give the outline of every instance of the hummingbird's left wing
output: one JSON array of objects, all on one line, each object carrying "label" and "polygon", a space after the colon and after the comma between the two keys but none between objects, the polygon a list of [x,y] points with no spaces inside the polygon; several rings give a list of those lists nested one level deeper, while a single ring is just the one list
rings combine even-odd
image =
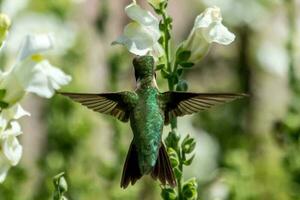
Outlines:
[{"label": "hummingbird's left wing", "polygon": [[75,101],[97,112],[110,115],[115,117],[121,121],[126,122],[129,120],[130,111],[132,107],[135,103],[135,100],[136,94],[132,92],[120,92],[116,93],[109,93],[95,94],[73,93],[58,93],[65,96],[66,96]]},{"label": "hummingbird's left wing", "polygon": [[202,93],[180,92],[166,92],[161,94],[162,105],[165,115],[165,124],[169,124],[171,118],[187,115],[199,112],[205,110],[217,105],[231,101],[235,99],[247,96],[246,94],[226,93]]}]

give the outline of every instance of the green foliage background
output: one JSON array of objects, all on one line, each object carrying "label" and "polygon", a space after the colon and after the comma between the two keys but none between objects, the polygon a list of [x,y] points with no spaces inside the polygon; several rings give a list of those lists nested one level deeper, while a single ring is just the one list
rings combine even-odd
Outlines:
[{"label": "green foliage background", "polygon": [[[200,138],[196,145],[201,145],[204,138],[203,134],[215,143],[213,148],[217,149],[217,156],[211,156],[210,149],[196,148],[196,154],[206,158],[199,161],[215,162],[217,166],[205,170],[206,163],[197,162],[185,173],[186,178],[196,177],[199,185],[199,199],[270,200],[289,200],[300,199],[300,129],[299,50],[300,29],[297,25],[300,17],[296,10],[300,5],[296,0],[275,1],[261,0],[253,0],[258,7],[250,7],[246,0],[228,1],[227,10],[232,11],[223,15],[225,23],[238,36],[233,45],[225,47],[213,45],[210,52],[201,63],[186,73],[184,78],[189,82],[189,90],[203,92],[244,92],[250,94],[250,99],[234,102],[183,120],[179,118],[179,127],[188,124],[192,129],[185,130],[184,135],[193,132],[196,138]],[[65,170],[69,188],[67,196],[71,200],[126,199],[160,199],[160,186],[147,177],[133,187],[123,190],[119,186],[122,169],[131,135],[129,127],[109,117],[96,114],[57,95],[49,101],[32,96],[24,101],[25,108],[33,113],[33,117],[23,120],[24,132],[23,141],[25,153],[21,164],[11,170],[7,179],[0,187],[0,200],[38,200],[51,199],[53,190],[52,177]],[[111,47],[110,43],[119,35],[127,21],[123,9],[130,1],[87,0],[77,3],[73,0],[29,0],[27,6],[18,13],[12,20],[17,21],[29,13],[37,13],[47,16],[55,16],[61,23],[72,24],[76,32],[76,40],[69,49],[58,55],[49,55],[50,60],[73,77],[73,82],[62,90],[66,91],[97,92],[127,90],[134,88],[134,80],[131,62],[132,58],[122,47]],[[184,39],[192,26],[194,17],[205,9],[205,3],[199,0],[170,1],[170,14],[174,19],[174,34],[178,40],[175,44]],[[258,58],[260,44],[264,42],[273,42],[274,35],[281,34],[271,30],[272,25],[279,33],[283,28],[286,36],[276,41],[286,54],[288,73],[282,74],[274,74],[275,69],[267,69]],[[5,65],[13,55],[5,51],[1,56],[1,64]],[[158,76],[158,83],[162,91],[166,90],[167,86],[162,77]],[[264,52],[263,58],[276,59],[270,52]],[[208,171],[204,177],[198,177],[202,170]],[[251,15],[255,15],[252,20],[245,20]],[[38,152],[35,156],[29,153],[34,151]],[[44,136],[36,137],[33,132]],[[146,2],[140,1],[146,7]],[[38,102],[38,106],[31,102]]]}]

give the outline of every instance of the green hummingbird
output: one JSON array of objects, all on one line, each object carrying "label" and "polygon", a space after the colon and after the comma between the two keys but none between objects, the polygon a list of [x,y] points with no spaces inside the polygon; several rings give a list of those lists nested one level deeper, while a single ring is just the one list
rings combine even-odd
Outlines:
[{"label": "green hummingbird", "polygon": [[170,124],[170,119],[181,116],[196,113],[200,111],[205,110],[215,105],[227,102],[245,96],[244,94],[224,93],[202,93],[180,92],[170,91],[161,93],[156,84],[154,59],[150,56],[142,56],[134,59],[133,63],[136,81],[136,87],[135,91],[128,91],[113,93],[85,94],[86,93],[60,93],[85,106],[97,112],[110,115],[115,117],[121,121],[126,122],[130,121],[130,125],[133,133],[133,139],[130,146],[124,166],[121,181],[121,187],[125,189],[130,183],[133,184],[144,175],[151,174],[152,178],[156,180],[159,179],[164,186],[167,182],[171,186],[176,186],[176,181],[165,146],[162,141],[162,133],[164,125]]}]

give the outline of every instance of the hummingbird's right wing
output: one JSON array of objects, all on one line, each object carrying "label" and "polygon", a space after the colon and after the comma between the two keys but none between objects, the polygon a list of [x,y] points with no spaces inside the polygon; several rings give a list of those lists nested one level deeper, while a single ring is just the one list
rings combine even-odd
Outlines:
[{"label": "hummingbird's right wing", "polygon": [[199,112],[210,108],[217,105],[231,101],[235,99],[247,96],[246,94],[226,93],[203,93],[181,92],[166,92],[161,94],[162,105],[165,115],[165,124],[169,124],[171,118],[187,115]]},{"label": "hummingbird's right wing", "polygon": [[109,93],[95,94],[73,93],[65,93],[63,92],[58,94],[60,94],[66,96],[75,101],[93,110],[93,111],[101,113],[110,115],[115,117],[121,121],[126,122],[129,120],[130,112],[131,109],[134,105],[137,99],[136,94],[132,92],[129,92],[125,91],[127,92]]}]

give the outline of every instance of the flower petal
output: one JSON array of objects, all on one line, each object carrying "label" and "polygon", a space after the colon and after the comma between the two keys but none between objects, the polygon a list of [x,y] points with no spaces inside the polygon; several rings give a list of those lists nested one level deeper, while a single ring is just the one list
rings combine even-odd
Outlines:
[{"label": "flower petal", "polygon": [[55,91],[61,88],[61,86],[66,85],[71,81],[71,77],[59,69],[53,66],[46,60],[44,60],[34,66],[34,72],[31,76],[30,82],[29,83],[26,88],[26,91],[34,93],[42,97],[48,98],[52,97]]},{"label": "flower petal", "polygon": [[14,121],[10,123],[11,128],[10,126],[10,128],[3,131],[0,136],[1,139],[5,140],[10,137],[12,136],[15,137],[21,135],[22,133],[20,124],[16,121]]},{"label": "flower petal", "polygon": [[134,3],[133,3],[129,5],[125,8],[125,11],[128,16],[128,17],[142,25],[147,26],[153,26],[157,27],[159,26],[159,22],[157,18],[150,12],[143,9],[138,5]]},{"label": "flower petal", "polygon": [[19,119],[24,116],[30,116],[30,113],[26,111],[22,108],[20,104],[17,104],[12,107],[7,109],[4,109],[1,114],[2,114],[3,117],[8,120],[14,120]]},{"label": "flower petal", "polygon": [[11,165],[14,166],[18,164],[22,156],[23,151],[23,147],[20,144],[18,140],[15,136],[9,136],[8,138],[4,140],[3,145],[3,152],[6,157],[10,162]]},{"label": "flower petal", "polygon": [[196,21],[195,19],[194,29],[201,28],[206,28],[210,26],[213,22],[221,22],[222,20],[222,18],[220,8],[219,8],[215,6],[213,7],[207,8],[204,12],[197,16]]},{"label": "flower petal", "polygon": [[233,42],[235,38],[235,35],[228,30],[221,22],[217,22],[219,23],[212,23],[209,27],[209,28],[203,30],[203,35],[204,37],[209,43],[214,42],[225,45],[227,45]]},{"label": "flower petal", "polygon": [[3,183],[5,179],[10,168],[10,165],[7,160],[1,152],[0,153],[0,183]]},{"label": "flower petal", "polygon": [[6,91],[5,95],[2,100],[3,101],[6,103],[10,104],[8,105],[10,106],[16,103],[21,100],[24,96],[25,94],[25,90],[24,86],[18,79],[18,78],[12,70],[11,71],[3,73],[2,79],[0,83],[0,89],[5,89]]},{"label": "flower petal", "polygon": [[19,53],[18,59],[19,61],[23,60],[29,56],[46,51],[53,48],[53,43],[54,39],[52,35],[50,34],[43,34],[39,35],[27,35],[23,43]]},{"label": "flower petal", "polygon": [[125,46],[131,53],[142,56],[142,55],[146,55],[151,49],[153,45],[153,39],[150,31],[136,22],[132,22],[126,26],[124,30],[124,34],[117,39],[113,44],[121,44]]}]

